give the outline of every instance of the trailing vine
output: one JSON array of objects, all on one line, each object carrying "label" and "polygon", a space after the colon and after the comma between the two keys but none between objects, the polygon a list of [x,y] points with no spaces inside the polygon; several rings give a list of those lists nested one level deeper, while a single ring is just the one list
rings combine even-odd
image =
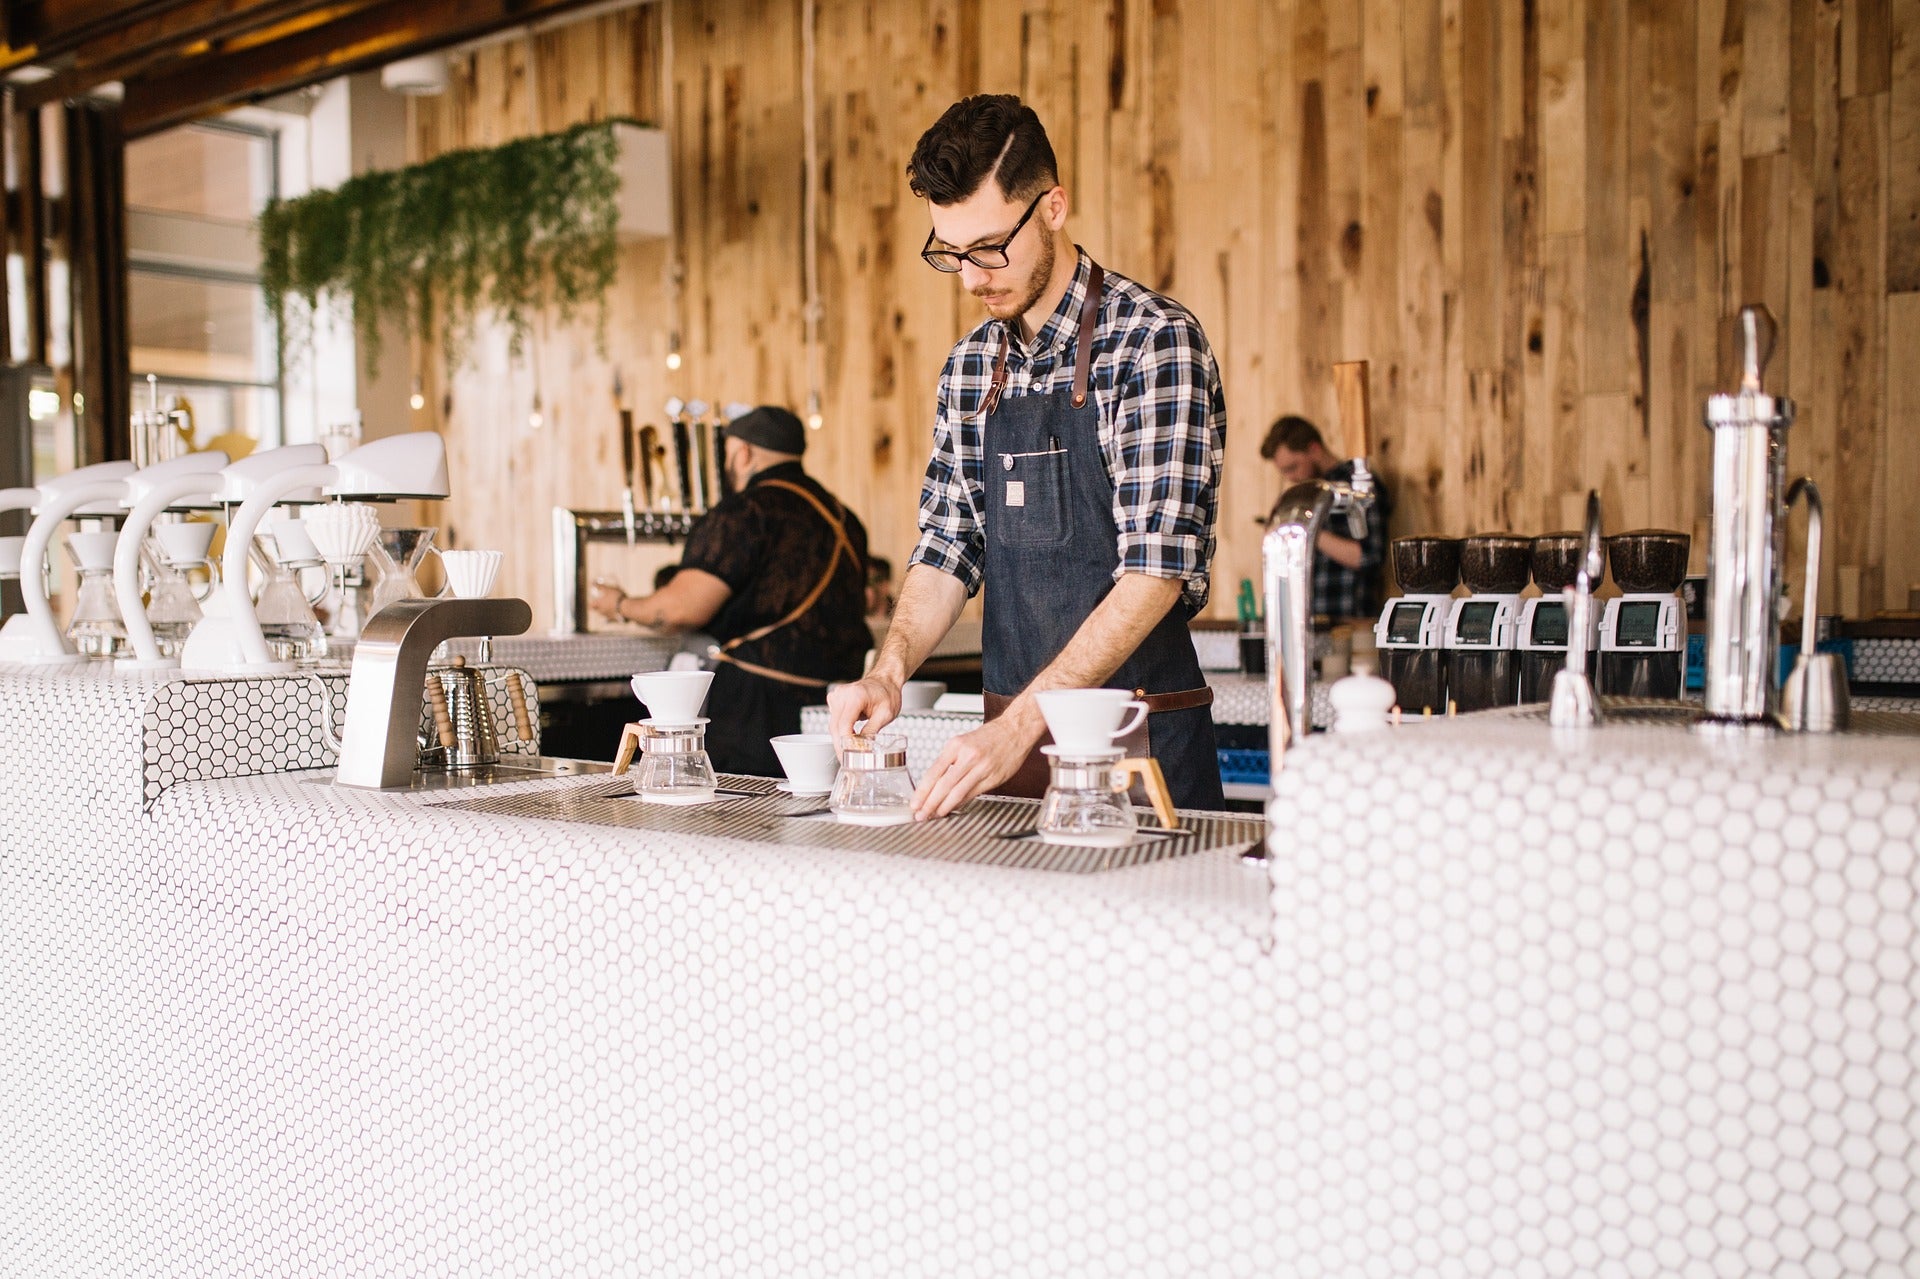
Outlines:
[{"label": "trailing vine", "polygon": [[399,316],[417,335],[438,332],[449,369],[462,363],[480,312],[490,309],[509,329],[511,354],[519,356],[534,315],[551,305],[567,320],[588,303],[597,308],[597,332],[604,338],[605,300],[617,271],[618,147],[613,125],[636,121],[608,120],[488,148],[453,151],[404,169],[358,175],[334,189],[270,203],[258,219],[263,293],[279,325],[282,352],[301,349],[322,306],[348,306],[368,371],[378,371],[381,320]]}]

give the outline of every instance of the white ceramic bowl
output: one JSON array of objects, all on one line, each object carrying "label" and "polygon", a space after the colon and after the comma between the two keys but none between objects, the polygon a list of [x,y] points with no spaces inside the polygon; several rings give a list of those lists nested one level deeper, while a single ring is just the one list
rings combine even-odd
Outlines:
[{"label": "white ceramic bowl", "polygon": [[651,719],[660,724],[685,724],[699,718],[713,675],[710,671],[656,671],[634,675],[630,682],[636,696],[646,708]]},{"label": "white ceramic bowl", "polygon": [[823,794],[831,790],[839,767],[837,754],[831,734],[803,734],[774,736],[769,740],[795,793],[810,794]]},{"label": "white ceramic bowl", "polygon": [[947,684],[939,681],[914,679],[906,681],[902,686],[902,711],[924,711],[931,710],[940,697],[947,691]]}]

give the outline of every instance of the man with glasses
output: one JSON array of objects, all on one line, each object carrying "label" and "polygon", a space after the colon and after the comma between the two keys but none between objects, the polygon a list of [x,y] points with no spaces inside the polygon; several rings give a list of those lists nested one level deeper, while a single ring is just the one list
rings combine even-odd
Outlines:
[{"label": "man with glasses", "polygon": [[1207,600],[1226,420],[1217,366],[1197,320],[1178,303],[1097,265],[1064,231],[1070,205],[1045,131],[1034,111],[1010,95],[981,95],[958,102],[920,139],[907,170],[912,192],[928,201],[932,229],[921,256],[982,301],[989,318],[955,345],[939,378],[932,452],[920,499],[920,530],[885,643],[868,677],[829,696],[835,734],[884,726],[900,711],[900,687],[958,618],[968,596],[985,586],[983,653],[988,723],[951,741],[918,785],[916,815],[939,817],[985,791],[1038,795],[1046,786],[1045,725],[1033,694],[1053,688],[1124,687],[1148,702],[1143,746],[1159,761],[1178,805],[1203,809],[1223,806],[1207,688],[1186,625]]}]

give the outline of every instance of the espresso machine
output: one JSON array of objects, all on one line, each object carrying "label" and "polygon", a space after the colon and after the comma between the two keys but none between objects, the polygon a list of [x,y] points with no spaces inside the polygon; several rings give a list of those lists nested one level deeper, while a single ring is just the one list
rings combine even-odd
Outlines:
[{"label": "espresso machine", "polygon": [[1403,713],[1443,712],[1447,696],[1447,634],[1453,607],[1452,591],[1460,579],[1462,539],[1437,537],[1403,537],[1390,543],[1396,579],[1405,594],[1388,600],[1374,629],[1383,677],[1393,685]]},{"label": "espresso machine", "polygon": [[1676,699],[1681,695],[1684,674],[1685,606],[1678,592],[1686,573],[1690,539],[1687,534],[1666,530],[1638,530],[1606,538],[1607,552],[1613,578],[1624,594],[1607,602],[1600,623],[1598,692],[1617,697]]},{"label": "espresso machine", "polygon": [[[1533,538],[1530,557],[1533,580],[1543,594],[1524,602],[1517,628],[1520,703],[1543,703],[1548,701],[1556,673],[1565,667],[1570,635],[1570,613],[1564,593],[1573,586],[1585,542],[1581,533],[1560,532]],[[1593,658],[1600,642],[1597,621],[1586,636],[1587,676],[1593,676]]]},{"label": "espresso machine", "polygon": [[1518,694],[1519,662],[1517,648],[1518,624],[1522,606],[1520,595],[1530,577],[1531,538],[1491,534],[1468,537],[1462,544],[1460,576],[1470,595],[1453,601],[1445,634],[1448,696],[1458,711],[1465,712],[1513,704]]}]

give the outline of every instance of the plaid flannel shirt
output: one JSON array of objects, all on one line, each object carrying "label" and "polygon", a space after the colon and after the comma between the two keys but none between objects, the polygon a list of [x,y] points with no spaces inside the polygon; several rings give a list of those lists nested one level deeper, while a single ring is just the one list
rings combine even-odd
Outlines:
[{"label": "plaid flannel shirt", "polygon": [[[1225,431],[1224,400],[1215,359],[1198,322],[1183,306],[1117,274],[1107,271],[1092,350],[1089,391],[1099,412],[1099,441],[1114,494],[1112,506],[1119,560],[1113,576],[1131,572],[1183,581],[1183,600],[1197,613],[1208,599]],[[1023,345],[1016,324],[989,319],[955,345],[939,378],[933,448],[923,483],[918,520],[920,535],[908,564],[929,564],[959,579],[973,595],[983,579],[985,554],[981,515],[986,489],[983,443],[984,402],[1003,329],[1009,336],[1006,396],[1070,391],[1078,320],[1090,275],[1091,259],[1081,250],[1071,285],[1029,348]]]},{"label": "plaid flannel shirt", "polygon": [[[1335,618],[1375,617],[1381,609],[1380,585],[1387,546],[1387,530],[1392,511],[1391,497],[1376,472],[1374,505],[1368,513],[1368,530],[1361,542],[1361,561],[1357,568],[1349,569],[1322,552],[1314,556],[1313,612]],[[1336,481],[1350,481],[1354,463],[1348,460],[1328,469],[1325,478]],[[1348,533],[1343,517],[1327,521],[1327,530],[1344,537]]]}]

